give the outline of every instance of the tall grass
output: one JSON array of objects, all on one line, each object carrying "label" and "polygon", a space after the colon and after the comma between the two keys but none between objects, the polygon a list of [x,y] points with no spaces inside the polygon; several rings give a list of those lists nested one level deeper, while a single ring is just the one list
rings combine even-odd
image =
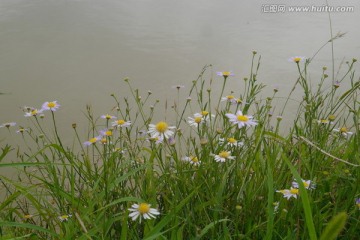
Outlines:
[{"label": "tall grass", "polygon": [[[359,150],[360,104],[358,97],[360,82],[355,76],[354,65],[357,60],[348,61],[345,75],[329,82],[326,68],[321,69],[321,79],[312,85],[309,80],[308,67],[311,60],[293,62],[295,89],[302,89],[303,94],[294,117],[287,113],[286,104],[293,96],[289,95],[279,116],[275,116],[273,100],[277,99],[278,88],[267,98],[260,97],[265,86],[260,81],[260,57],[253,51],[251,66],[248,76],[242,81],[226,72],[219,73],[216,80],[205,76],[212,66],[205,66],[190,88],[187,99],[178,99],[174,104],[172,122],[167,122],[168,126],[176,126],[171,137],[165,139],[164,134],[151,138],[150,125],[165,121],[155,113],[158,101],[152,99],[151,91],[141,97],[141,90],[133,89],[129,79],[125,79],[132,97],[120,99],[113,93],[115,112],[102,118],[93,115],[91,107],[86,108],[88,131],[87,137],[79,135],[78,128],[84,129],[85,125],[73,125],[75,145],[65,146],[57,128],[56,117],[61,111],[44,111],[45,119],[39,114],[29,117],[29,126],[18,133],[25,147],[16,151],[16,161],[8,162],[6,158],[13,148],[8,145],[2,147],[0,170],[16,169],[17,175],[12,178],[2,177],[1,182],[4,195],[0,205],[0,234],[3,239],[315,239],[329,236],[341,239],[356,239],[360,234],[360,212],[355,200],[360,197],[360,154]],[[129,209],[135,203],[147,203],[161,213],[152,219],[132,220]],[[242,123],[249,123],[252,115],[257,125],[240,127],[231,123],[228,113],[235,114],[242,110]],[[230,81],[238,81],[240,92],[225,93],[225,85]],[[220,95],[212,90],[212,81],[224,81]],[[286,132],[282,119],[293,117],[293,123]],[[282,195],[292,187],[296,189],[288,200]],[[113,127],[113,122],[121,119],[120,125],[128,122],[127,127]],[[47,132],[43,125],[51,122],[52,128]],[[225,162],[215,162],[216,157],[226,158]],[[311,188],[302,182],[310,179]],[[184,91],[179,85],[174,91]]]}]

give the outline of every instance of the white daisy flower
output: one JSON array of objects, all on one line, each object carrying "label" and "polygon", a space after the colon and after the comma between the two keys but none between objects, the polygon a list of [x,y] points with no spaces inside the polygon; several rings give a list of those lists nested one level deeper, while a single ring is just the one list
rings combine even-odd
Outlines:
[{"label": "white daisy flower", "polygon": [[236,98],[232,95],[228,95],[228,96],[223,97],[222,96],[221,101],[225,101],[230,103],[233,104],[237,104],[239,101],[240,100]]},{"label": "white daisy flower", "polygon": [[32,108],[27,112],[26,112],[24,116],[27,117],[36,116],[40,114],[42,114],[43,110],[43,109],[38,110],[40,109],[38,109]]},{"label": "white daisy flower", "polygon": [[193,165],[197,166],[201,164],[201,160],[200,162],[199,159],[195,156],[189,155],[191,156],[186,156],[182,158],[182,160],[188,162]]},{"label": "white daisy flower", "polygon": [[298,63],[306,59],[306,57],[302,56],[295,56],[288,59],[289,62],[293,62]]},{"label": "white daisy flower", "polygon": [[[238,141],[234,138],[230,138],[232,137],[226,139],[226,141],[228,146],[233,147],[237,147],[242,146],[245,144],[242,142]],[[220,144],[224,144],[225,143],[225,139],[223,138],[219,138],[219,142]]]},{"label": "white daisy flower", "polygon": [[241,128],[245,126],[253,126],[257,125],[257,122],[253,120],[252,121],[253,117],[249,115],[243,115],[242,111],[238,110],[240,111],[237,111],[236,115],[229,113],[225,114],[226,117],[228,117],[230,122],[238,125],[238,128]]},{"label": "white daisy flower", "polygon": [[332,122],[326,119],[321,119],[317,120],[317,123],[322,124],[326,124],[324,125],[328,124],[332,124]]},{"label": "white daisy flower", "polygon": [[299,194],[299,190],[296,188],[291,187],[290,189],[277,190],[276,192],[282,193],[284,198],[287,198],[288,200],[292,197],[297,198],[297,197]]},{"label": "white daisy flower", "polygon": [[89,146],[94,144],[102,139],[102,137],[100,136],[96,136],[98,137],[94,137],[83,143],[85,146]]},{"label": "white daisy flower", "polygon": [[58,218],[61,222],[65,222],[69,220],[70,217],[71,219],[72,215],[70,214],[68,215],[64,215],[58,216]]},{"label": "white daisy flower", "polygon": [[156,215],[159,215],[160,213],[157,209],[153,208],[150,208],[151,205],[147,203],[142,203],[138,204],[134,204],[128,209],[131,213],[129,215],[133,221],[137,221],[136,220],[138,217],[141,224],[141,222],[142,218],[147,219],[156,218]]},{"label": "white daisy flower", "polygon": [[231,156],[231,152],[229,151],[221,151],[218,155],[214,155],[215,161],[218,162],[225,162],[227,160],[232,160],[236,158],[233,156]]},{"label": "white daisy flower", "polygon": [[112,121],[112,126],[115,127],[127,128],[128,127],[131,125],[131,121],[126,121],[122,119],[118,120],[117,120],[113,122]]},{"label": "white daisy flower", "polygon": [[[99,142],[104,145],[107,144],[108,144],[108,139],[106,137],[102,137],[104,138],[101,138]],[[111,141],[110,143],[112,143]]]},{"label": "white daisy flower", "polygon": [[218,77],[219,76],[224,76],[222,77],[226,78],[230,76],[234,76],[234,74],[230,71],[224,71],[222,72],[217,72]]},{"label": "white daisy flower", "polygon": [[150,133],[152,138],[156,138],[157,137],[162,136],[167,139],[173,135],[174,133],[174,132],[170,130],[173,130],[177,127],[171,126],[169,127],[167,123],[163,121],[161,121],[156,124],[157,125],[151,124],[149,124],[149,129],[148,133]]},{"label": "white daisy flower", "polygon": [[333,131],[340,133],[345,137],[351,136],[353,133],[354,132],[349,132],[347,128],[345,127],[341,127],[343,128],[333,129]]},{"label": "white daisy flower", "polygon": [[204,110],[205,111],[201,111],[199,114],[201,114],[204,120],[206,121],[210,121],[210,118],[212,118],[216,116],[213,114],[210,115],[209,112]]},{"label": "white daisy flower", "polygon": [[[303,184],[305,188],[311,190],[311,189],[315,189],[316,187],[316,185],[310,180],[304,180],[302,179]],[[298,190],[299,186],[298,183],[295,181],[292,182],[292,187],[295,188],[297,188]]]},{"label": "white daisy flower", "polygon": [[108,120],[113,119],[115,119],[117,117],[107,114],[103,115],[101,115],[101,118],[104,119]]},{"label": "white daisy flower", "polygon": [[99,131],[100,135],[100,136],[104,136],[109,137],[113,135],[113,131],[110,129],[106,129]]},{"label": "white daisy flower", "polygon": [[202,115],[198,113],[195,113],[194,116],[194,118],[190,117],[188,117],[188,122],[190,126],[197,127],[203,123],[204,123],[204,119]]},{"label": "white daisy flower", "polygon": [[22,133],[22,134],[27,131],[29,131],[29,129],[26,129],[22,127],[21,127],[15,132],[18,133]]},{"label": "white daisy flower", "polygon": [[149,142],[155,142],[156,145],[163,143],[164,137],[162,136],[158,136],[156,137],[151,137],[146,140]]},{"label": "white daisy flower", "polygon": [[53,101],[51,102],[47,102],[43,103],[41,110],[44,111],[48,110],[55,111],[61,106],[56,102],[58,101]]},{"label": "white daisy flower", "polygon": [[4,127],[9,128],[16,125],[16,122],[7,122],[9,123],[4,123],[0,125],[0,128]]}]

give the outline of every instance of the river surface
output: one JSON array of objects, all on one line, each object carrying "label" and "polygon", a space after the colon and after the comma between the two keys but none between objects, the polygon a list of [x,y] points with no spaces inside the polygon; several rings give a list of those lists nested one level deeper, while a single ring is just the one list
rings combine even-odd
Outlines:
[{"label": "river surface", "polygon": [[[114,103],[109,94],[114,93],[121,97],[129,96],[129,91],[122,79],[129,77],[134,87],[140,89],[146,96],[147,90],[151,90],[155,99],[161,99],[159,107],[163,108],[165,100],[173,101],[176,90],[171,87],[180,84],[185,86],[186,93],[190,88],[191,82],[197,77],[204,65],[212,64],[213,78],[220,81],[214,84],[213,92],[220,91],[221,80],[214,72],[232,70],[235,76],[230,79],[226,95],[232,89],[236,94],[241,92],[242,79],[248,76],[251,62],[252,51],[256,50],[261,57],[261,63],[258,80],[268,86],[262,96],[264,98],[270,95],[274,86],[279,87],[279,96],[286,96],[296,80],[297,74],[296,65],[288,62],[288,58],[296,55],[310,57],[330,38],[329,14],[325,12],[289,12],[288,6],[322,6],[326,2],[321,0],[304,1],[286,0],[183,0],[179,1],[171,0],[0,0],[0,92],[5,94],[0,94],[0,124],[6,122],[15,122],[25,127],[30,124],[24,117],[21,106],[41,107],[42,102],[56,100],[62,105],[56,116],[63,136],[71,132],[71,123],[86,126],[84,114],[86,104],[92,105],[96,114],[110,113]],[[329,1],[329,5],[354,7],[353,11],[331,13],[332,28],[334,36],[338,32],[347,32],[344,37],[334,42],[335,64],[337,69],[342,60],[360,59],[360,1],[356,0]],[[328,44],[316,57],[310,67],[314,81],[320,76],[322,66],[331,67],[331,48]],[[270,5],[284,5],[287,9],[283,12],[270,12]],[[0,140],[15,136],[4,129],[0,129]],[[161,120],[164,116],[158,115],[155,120]],[[7,140],[0,142],[2,147]]]}]

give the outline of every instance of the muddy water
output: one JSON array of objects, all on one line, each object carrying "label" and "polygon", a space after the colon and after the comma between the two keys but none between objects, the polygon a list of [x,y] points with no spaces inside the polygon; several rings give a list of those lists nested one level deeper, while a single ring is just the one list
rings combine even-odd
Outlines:
[{"label": "muddy water", "polygon": [[[286,96],[297,77],[296,67],[287,61],[289,57],[297,55],[311,57],[330,37],[329,15],[325,12],[291,12],[287,9],[294,4],[301,6],[324,5],[324,1],[287,1],[263,0],[249,1],[229,0],[217,1],[201,0],[195,1],[140,0],[0,0],[0,92],[7,93],[0,95],[0,123],[14,121],[23,126],[31,124],[24,118],[20,107],[25,106],[40,107],[43,102],[51,100],[58,100],[61,106],[57,119],[62,136],[66,137],[71,131],[71,123],[76,122],[85,125],[84,111],[87,104],[92,105],[96,114],[110,113],[114,103],[109,94],[114,93],[122,97],[129,95],[128,89],[122,80],[128,76],[135,88],[139,88],[146,94],[147,90],[152,90],[154,99],[159,98],[162,109],[166,98],[171,102],[176,91],[170,87],[178,84],[185,85],[185,92],[190,88],[190,82],[195,79],[205,64],[213,64],[213,71],[231,70],[235,73],[226,92],[232,90],[239,94],[242,90],[242,79],[248,75],[251,61],[252,51],[256,50],[262,57],[258,80],[268,85],[262,97],[267,97],[272,91],[274,85],[279,87],[279,96]],[[360,18],[360,3],[356,0],[329,1],[330,5],[354,6],[353,12],[331,13],[333,35],[339,31],[347,32],[346,36],[334,42],[336,67],[345,59],[360,58],[360,31],[358,25]],[[331,66],[331,49],[329,44],[318,54],[310,68],[313,72],[310,77],[316,82],[323,66]],[[18,135],[0,129],[0,134],[1,146],[8,141],[18,142]],[[270,12],[270,5],[280,5],[286,6],[285,12]],[[213,92],[220,91],[221,81],[213,84]],[[277,104],[281,105],[282,99],[277,99]]]}]

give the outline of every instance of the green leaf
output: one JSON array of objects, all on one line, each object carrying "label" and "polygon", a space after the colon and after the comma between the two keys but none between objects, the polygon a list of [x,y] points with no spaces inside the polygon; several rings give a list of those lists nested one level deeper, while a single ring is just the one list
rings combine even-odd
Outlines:
[{"label": "green leaf", "polygon": [[25,162],[22,162],[18,163],[6,163],[0,164],[0,167],[24,167],[35,166],[46,165],[46,163],[41,163]]},{"label": "green leaf", "polygon": [[347,215],[345,212],[341,212],[332,218],[323,232],[320,238],[320,240],[331,240],[336,239],[344,227],[347,219]]},{"label": "green leaf", "polygon": [[26,223],[8,222],[0,222],[0,226],[14,227],[25,228],[32,229],[36,231],[40,231],[46,233],[47,233],[54,237],[54,239],[58,239],[58,234],[45,228],[35,225]]},{"label": "green leaf", "polygon": [[230,221],[229,219],[223,219],[216,221],[212,222],[205,226],[197,237],[197,239],[201,239],[201,237],[202,237],[212,228],[217,224],[221,222]]},{"label": "green leaf", "polygon": [[294,176],[299,185],[302,204],[304,209],[305,216],[305,220],[309,233],[309,239],[312,240],[317,240],[317,237],[312,215],[311,207],[308,195],[306,190],[303,184],[302,183],[302,179],[301,177],[295,168],[291,163],[285,154],[282,154],[282,157],[285,162],[288,166],[291,172]]},{"label": "green leaf", "polygon": [[148,232],[144,238],[144,240],[149,240],[154,239],[159,236],[161,230],[168,224],[172,221],[173,217],[175,217],[177,213],[181,210],[184,205],[190,201],[194,194],[198,192],[198,189],[202,186],[199,186],[195,189],[184,199],[175,207],[175,209],[166,216],[159,222]]},{"label": "green leaf", "polygon": [[11,151],[11,147],[8,145],[6,145],[3,149],[2,147],[2,152],[0,156],[0,160],[1,162],[3,158]]},{"label": "green leaf", "polygon": [[1,211],[8,205],[16,199],[17,199],[18,196],[21,195],[21,192],[17,191],[16,192],[12,194],[4,201],[2,203],[0,206],[0,211]]}]

